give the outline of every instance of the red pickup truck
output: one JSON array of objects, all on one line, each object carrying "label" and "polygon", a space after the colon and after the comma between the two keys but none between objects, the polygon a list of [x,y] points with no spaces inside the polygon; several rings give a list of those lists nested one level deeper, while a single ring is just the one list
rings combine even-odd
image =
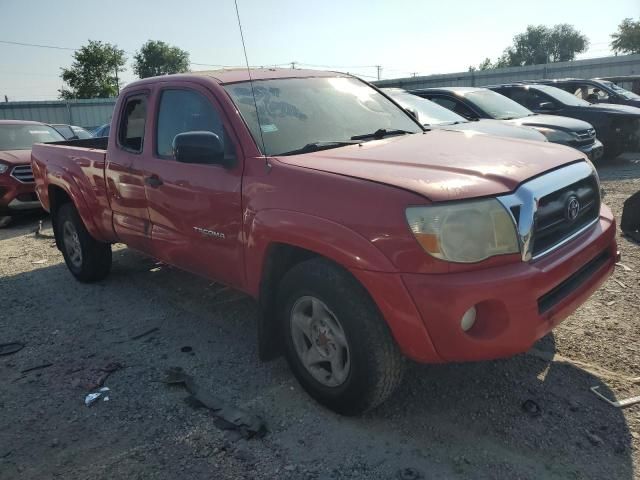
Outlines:
[{"label": "red pickup truck", "polygon": [[557,145],[440,130],[427,131],[383,92],[349,75],[317,71],[264,69],[252,71],[253,82],[244,70],[145,78],[129,85],[119,94],[109,138],[71,141],[34,146],[32,156],[37,195],[52,217],[57,244],[73,276],[87,283],[105,278],[111,266],[111,243],[121,242],[167,263],[242,290],[258,300],[262,311],[258,324],[260,355],[265,360],[284,352],[295,376],[314,399],[343,414],[356,414],[380,404],[400,382],[406,357],[422,363],[469,361],[507,357],[525,351],[586,300],[611,273],[617,258],[614,217],[600,199],[599,179],[591,163],[577,150]]}]

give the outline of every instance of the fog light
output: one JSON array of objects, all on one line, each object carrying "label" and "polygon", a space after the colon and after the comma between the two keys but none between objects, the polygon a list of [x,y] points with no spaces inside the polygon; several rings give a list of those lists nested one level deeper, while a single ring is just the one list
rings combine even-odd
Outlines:
[{"label": "fog light", "polygon": [[466,332],[472,328],[475,323],[476,319],[476,309],[474,305],[464,313],[461,319],[461,326],[462,330]]}]

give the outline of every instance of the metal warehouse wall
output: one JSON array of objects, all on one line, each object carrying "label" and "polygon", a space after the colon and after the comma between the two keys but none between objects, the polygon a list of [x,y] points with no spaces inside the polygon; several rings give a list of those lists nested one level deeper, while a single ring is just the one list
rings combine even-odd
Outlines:
[{"label": "metal warehouse wall", "polygon": [[32,120],[47,123],[61,123],[75,125],[87,128],[93,128],[110,122],[116,99],[111,97],[106,99],[97,99],[77,100],[8,102],[0,103],[0,119]]},{"label": "metal warehouse wall", "polygon": [[522,67],[513,67],[471,72],[466,72],[394,79],[372,82],[380,87],[399,87],[407,89],[447,86],[481,86],[527,80],[550,78],[565,78],[569,77],[578,78],[615,77],[634,75],[640,75],[640,54],[617,56],[546,64]]}]

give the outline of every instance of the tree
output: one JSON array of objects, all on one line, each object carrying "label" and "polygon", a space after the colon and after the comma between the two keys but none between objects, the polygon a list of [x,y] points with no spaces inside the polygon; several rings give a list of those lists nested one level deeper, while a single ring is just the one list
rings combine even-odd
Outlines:
[{"label": "tree", "polygon": [[166,42],[149,40],[144,44],[140,50],[134,57],[134,62],[133,71],[141,78],[170,74],[188,72],[190,63],[188,52],[174,46],[170,46]]},{"label": "tree", "polygon": [[560,24],[550,28],[543,25],[531,25],[527,27],[526,31],[517,35],[513,39],[513,45],[507,48],[502,55],[492,65],[488,58],[477,69],[498,68],[516,66],[531,65],[574,60],[577,54],[586,51],[589,41],[587,37],[568,24]]},{"label": "tree", "polygon": [[614,52],[619,53],[635,54],[640,53],[640,20],[635,22],[630,18],[625,18],[618,27],[618,31],[610,36],[612,37],[611,47]]},{"label": "tree", "polygon": [[480,71],[482,71],[494,68],[494,67],[490,59],[490,58],[487,57],[483,62],[481,62],[477,68]]},{"label": "tree", "polygon": [[60,98],[64,99],[85,98],[105,98],[117,96],[119,92],[118,72],[123,72],[126,61],[124,51],[111,44],[98,41],[89,40],[89,43],[73,53],[74,61],[71,67],[67,69],[62,69],[61,79],[68,85],[69,89],[63,88],[59,90]]}]

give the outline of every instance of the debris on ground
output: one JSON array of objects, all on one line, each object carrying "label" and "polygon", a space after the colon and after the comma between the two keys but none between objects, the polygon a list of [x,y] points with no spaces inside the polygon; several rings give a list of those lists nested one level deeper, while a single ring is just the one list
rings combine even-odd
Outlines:
[{"label": "debris on ground", "polygon": [[20,372],[21,374],[25,374],[32,371],[44,369],[52,366],[54,364],[52,363],[45,363],[47,364],[43,364],[35,366],[25,369]]},{"label": "debris on ground", "polygon": [[212,414],[218,419],[217,426],[225,430],[235,430],[247,439],[255,437],[260,438],[266,434],[266,425],[263,419],[246,411],[227,404],[221,399],[203,389],[193,377],[185,372],[180,368],[173,368],[168,370],[163,383],[177,385],[182,384],[191,395],[190,402],[199,404],[211,410]]},{"label": "debris on ground", "polygon": [[623,268],[623,270],[628,272],[630,271],[634,271],[631,268],[626,265],[622,263],[618,262],[617,264],[616,262],[616,266]]},{"label": "debris on ground", "polygon": [[586,429],[585,434],[590,443],[595,446],[599,446],[603,444],[604,442],[602,438],[598,435],[587,430]]},{"label": "debris on ground", "polygon": [[418,470],[414,468],[408,467],[410,468],[404,468],[399,470],[396,475],[398,480],[419,480],[424,479],[424,475]]},{"label": "debris on ground", "polygon": [[541,415],[541,409],[539,405],[534,401],[530,399],[528,399],[523,402],[522,406],[522,410],[530,416],[532,417],[536,417],[540,415]]},{"label": "debris on ground", "polygon": [[131,337],[130,339],[133,340],[137,340],[153,333],[159,330],[159,327],[155,327],[136,335]]},{"label": "debris on ground", "polygon": [[52,235],[44,234],[42,232],[43,226],[43,222],[44,221],[40,220],[39,221],[38,227],[34,230],[33,231],[35,238],[50,239],[54,239],[56,238]]},{"label": "debris on ground", "polygon": [[181,352],[185,353],[189,353],[193,350],[191,346],[184,346],[181,348]]},{"label": "debris on ground", "polygon": [[47,259],[43,259],[39,260],[33,261],[31,263],[35,265],[42,264],[43,264],[47,263]]},{"label": "debris on ground", "polygon": [[88,407],[94,403],[101,397],[105,395],[103,399],[104,401],[108,401],[109,397],[110,396],[104,394],[110,391],[111,390],[107,387],[102,387],[99,391],[87,394],[84,401],[86,406]]},{"label": "debris on ground", "polygon": [[0,356],[8,355],[16,353],[22,349],[25,345],[19,342],[12,342],[10,343],[0,344]]},{"label": "debris on ground", "polygon": [[622,400],[617,401],[613,401],[606,397],[598,391],[599,386],[594,386],[589,389],[601,399],[613,406],[617,408],[624,408],[636,404],[640,403],[640,396],[636,396],[632,397]]},{"label": "debris on ground", "polygon": [[[91,391],[96,389],[102,387],[109,376],[116,371],[125,367],[119,362],[110,362],[103,367],[90,369],[83,375],[79,378],[75,378],[71,383],[76,387],[80,387],[88,391]],[[67,371],[68,374],[85,371],[85,368],[78,368],[78,369]]]}]

